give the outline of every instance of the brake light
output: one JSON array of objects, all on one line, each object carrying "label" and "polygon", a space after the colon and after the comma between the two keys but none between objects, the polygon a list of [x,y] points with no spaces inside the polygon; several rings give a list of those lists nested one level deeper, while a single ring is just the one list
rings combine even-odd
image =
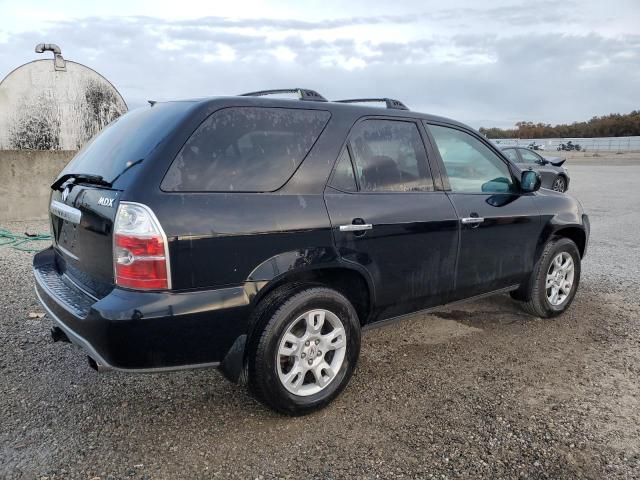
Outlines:
[{"label": "brake light", "polygon": [[167,289],[171,288],[168,248],[166,237],[159,222],[151,210],[146,206],[141,204],[128,202],[120,202],[116,216],[114,227],[113,247],[114,263],[114,276],[116,285],[136,289]]}]

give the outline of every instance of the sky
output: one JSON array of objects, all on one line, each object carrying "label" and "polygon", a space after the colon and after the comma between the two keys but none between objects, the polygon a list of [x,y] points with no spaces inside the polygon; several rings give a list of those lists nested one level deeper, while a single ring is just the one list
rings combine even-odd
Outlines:
[{"label": "sky", "polygon": [[132,109],[148,101],[237,94],[262,89],[301,87],[313,89],[330,99],[362,97],[388,97],[400,99],[413,110],[450,117],[474,126],[510,127],[522,120],[555,124],[586,120],[593,116],[640,109],[640,0],[525,1],[509,0],[479,2],[474,0],[418,1],[329,0],[285,1],[157,1],[113,0],[108,2],[0,0],[0,79],[21,64],[43,57],[33,52],[39,42],[60,44],[64,58],[90,66],[108,78],[118,89]]}]

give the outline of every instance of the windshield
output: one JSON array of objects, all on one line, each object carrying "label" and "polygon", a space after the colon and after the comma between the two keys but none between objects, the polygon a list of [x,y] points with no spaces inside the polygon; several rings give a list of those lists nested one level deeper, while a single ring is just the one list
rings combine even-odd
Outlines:
[{"label": "windshield", "polygon": [[173,128],[183,117],[185,112],[193,105],[189,102],[156,103],[153,107],[145,107],[133,110],[115,120],[84,146],[60,174],[87,174],[101,176],[107,182],[112,183],[126,169],[146,158],[165,137],[172,132]]}]

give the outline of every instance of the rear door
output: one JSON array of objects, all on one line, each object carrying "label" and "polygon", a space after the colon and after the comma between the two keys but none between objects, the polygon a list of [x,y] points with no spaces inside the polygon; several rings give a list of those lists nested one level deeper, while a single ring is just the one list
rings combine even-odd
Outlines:
[{"label": "rear door", "polygon": [[353,128],[349,138],[340,155],[325,195],[336,245],[343,260],[357,265],[368,272],[374,283],[376,304],[381,318],[402,314],[446,302],[453,287],[458,238],[458,224],[455,212],[445,193],[435,188],[423,139],[424,131],[418,121],[378,118],[361,119]]},{"label": "rear door", "polygon": [[537,242],[541,232],[540,218],[531,194],[522,194],[506,162],[491,145],[473,132],[450,125],[430,123],[427,127],[439,154],[441,169],[446,175],[449,191],[448,195],[456,209],[460,223],[460,248],[456,276],[455,299],[461,299],[507,287],[520,283],[532,269]]}]

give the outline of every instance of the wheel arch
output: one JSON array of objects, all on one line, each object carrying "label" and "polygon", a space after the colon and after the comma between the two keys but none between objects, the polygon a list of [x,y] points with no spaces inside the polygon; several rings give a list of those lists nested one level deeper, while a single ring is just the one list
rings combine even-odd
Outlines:
[{"label": "wheel arch", "polygon": [[243,382],[242,375],[246,362],[246,353],[250,344],[256,337],[255,333],[260,327],[265,318],[269,318],[269,313],[276,309],[281,300],[303,289],[314,286],[323,286],[334,289],[346,297],[355,308],[361,325],[366,324],[374,312],[375,298],[374,284],[368,273],[360,266],[341,260],[336,250],[331,247],[317,247],[280,253],[266,260],[256,267],[247,278],[244,285],[245,293],[248,298],[250,311],[245,333],[239,336],[222,363],[221,368],[224,375],[233,382]]},{"label": "wheel arch", "polygon": [[323,286],[334,289],[344,295],[352,304],[357,312],[361,326],[366,323],[372,313],[375,295],[372,281],[367,274],[343,262],[332,263],[308,268],[297,268],[286,272],[260,284],[251,302],[254,309],[268,296],[277,290],[290,294],[310,286]]},{"label": "wheel arch", "polygon": [[551,225],[543,231],[537,246],[535,261],[537,262],[541,255],[545,245],[548,241],[554,237],[567,238],[573,241],[577,246],[581,258],[584,256],[587,242],[587,235],[584,226],[576,224],[574,225]]}]

